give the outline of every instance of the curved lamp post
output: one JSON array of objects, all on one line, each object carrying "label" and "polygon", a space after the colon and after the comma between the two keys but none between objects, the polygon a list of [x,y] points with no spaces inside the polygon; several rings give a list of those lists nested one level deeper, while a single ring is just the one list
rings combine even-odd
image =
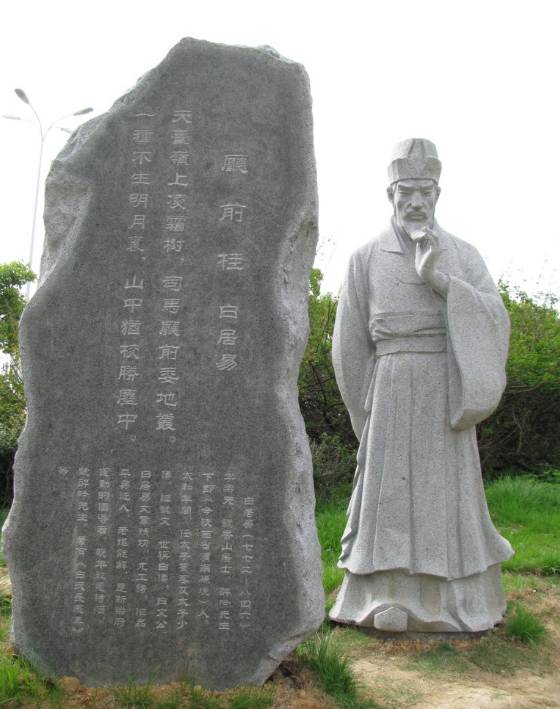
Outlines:
[{"label": "curved lamp post", "polygon": [[[15,92],[19,99],[30,107],[36,119],[40,134],[40,146],[36,182],[31,239],[28,266],[32,268],[34,249],[35,234],[41,177],[43,154],[45,141],[49,133],[56,125],[60,121],[68,117],[84,115],[93,111],[94,109],[90,107],[85,108],[75,112],[61,116],[51,123],[45,130],[36,109],[34,108],[25,92],[19,88],[15,88]],[[3,115],[4,118],[12,120],[22,120],[21,117],[13,115]],[[29,298],[29,283],[27,289],[27,298]],[[61,128],[59,129],[68,132],[67,129]]]}]

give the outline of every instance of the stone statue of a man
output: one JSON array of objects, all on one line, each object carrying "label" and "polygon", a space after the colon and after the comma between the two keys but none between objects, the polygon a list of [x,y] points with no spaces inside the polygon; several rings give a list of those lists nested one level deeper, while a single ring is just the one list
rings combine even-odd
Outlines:
[{"label": "stone statue of a man", "polygon": [[509,330],[507,312],[477,249],[441,229],[434,219],[441,165],[434,144],[424,139],[410,139],[398,144],[389,168],[389,197],[395,211],[390,225],[377,237],[353,254],[339,302],[333,341],[333,358],[337,381],[360,443],[357,467],[339,564],[347,573],[330,617],[334,620],[392,631],[474,632],[488,629],[501,620],[505,607],[499,564],[513,555],[511,545],[497,533],[489,517],[482,481],[474,426],[493,412],[504,389]]}]

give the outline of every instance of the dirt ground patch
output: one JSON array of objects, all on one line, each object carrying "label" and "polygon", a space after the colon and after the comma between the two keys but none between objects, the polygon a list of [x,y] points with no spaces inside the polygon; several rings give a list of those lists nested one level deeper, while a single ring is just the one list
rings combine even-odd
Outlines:
[{"label": "dirt ground patch", "polygon": [[402,669],[399,665],[402,658],[393,661],[376,655],[375,659],[360,659],[353,662],[353,667],[364,689],[364,694],[373,697],[382,707],[393,708],[401,707],[471,709],[475,707],[492,707],[497,709],[535,707],[560,707],[560,689],[558,676],[539,676],[526,672],[520,672],[514,677],[493,677],[481,671],[479,676],[444,678],[440,675],[429,676],[422,672]]},{"label": "dirt ground patch", "polygon": [[[524,578],[524,587],[508,593],[508,601],[521,603],[536,615],[546,625],[547,635],[544,641],[535,645],[521,643],[507,636],[502,627],[482,638],[453,640],[442,642],[410,640],[381,640],[371,637],[344,641],[352,661],[352,666],[362,686],[363,696],[374,700],[381,708],[396,709],[401,707],[467,709],[490,706],[494,709],[525,709],[531,707],[560,707],[560,585],[554,580],[535,576]],[[364,635],[351,630],[352,635]]]}]

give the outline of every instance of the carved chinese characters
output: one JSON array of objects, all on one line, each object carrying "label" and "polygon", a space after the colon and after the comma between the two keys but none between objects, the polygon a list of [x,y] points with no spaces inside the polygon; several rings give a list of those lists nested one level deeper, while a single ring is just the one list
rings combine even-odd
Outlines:
[{"label": "carved chinese characters", "polygon": [[46,217],[47,233],[41,285],[22,319],[22,345],[29,412],[18,454],[15,501],[4,537],[14,591],[14,644],[47,674],[76,676],[91,685],[191,678],[212,688],[263,682],[287,653],[323,620],[319,550],[314,525],[310,456],[297,401],[297,373],[305,342],[307,283],[316,240],[316,200],[308,86],[303,68],[270,52],[184,40],[107,113],[80,128],[54,163],[48,181]]}]

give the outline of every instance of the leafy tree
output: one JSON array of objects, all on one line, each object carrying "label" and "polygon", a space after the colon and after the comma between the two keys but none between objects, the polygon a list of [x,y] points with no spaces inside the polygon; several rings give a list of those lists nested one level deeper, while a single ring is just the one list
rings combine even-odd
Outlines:
[{"label": "leafy tree", "polygon": [[507,371],[508,383],[501,402],[496,412],[479,426],[479,445],[483,470],[488,475],[506,468],[534,470],[546,466],[560,467],[560,338],[560,317],[555,296],[549,294],[539,301],[522,291],[502,282],[498,285],[511,321],[511,332]]},{"label": "leafy tree", "polygon": [[323,275],[319,269],[315,268],[311,271],[309,301],[308,305],[310,330],[308,342],[300,369],[299,384],[300,405],[306,425],[308,435],[315,440],[325,433],[336,436],[347,442],[352,442],[349,418],[337,388],[331,357],[332,339],[337,301],[330,293],[320,294]]},{"label": "leafy tree", "polygon": [[22,262],[15,261],[5,264],[0,264],[0,351],[10,356],[13,360],[17,361],[19,357],[18,338],[18,329],[19,321],[25,305],[25,300],[19,290],[20,287],[35,279],[35,274]]},{"label": "leafy tree", "polygon": [[351,426],[349,417],[340,395],[335,379],[331,356],[333,332],[337,302],[332,293],[321,294],[322,272],[315,268],[311,270],[309,301],[308,305],[310,332],[299,375],[299,396],[300,406],[310,440],[313,458],[316,489],[319,496],[325,496],[336,486],[352,479],[355,466],[356,441]]},{"label": "leafy tree", "polygon": [[19,320],[26,302],[18,288],[35,279],[34,273],[22,262],[12,262],[0,265],[0,352],[3,361],[0,372],[0,488],[0,497],[4,498],[3,502],[9,502],[11,495],[12,466],[17,442],[25,421],[25,402],[19,355],[18,338]]}]

